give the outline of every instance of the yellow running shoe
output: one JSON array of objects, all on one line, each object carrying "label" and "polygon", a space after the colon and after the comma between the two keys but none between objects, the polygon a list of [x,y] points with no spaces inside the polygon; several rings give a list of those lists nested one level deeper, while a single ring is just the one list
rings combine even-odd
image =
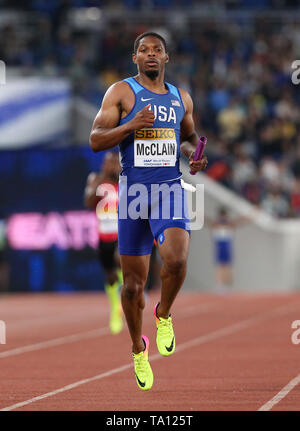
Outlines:
[{"label": "yellow running shoe", "polygon": [[151,389],[154,379],[152,370],[150,364],[148,360],[149,340],[145,335],[141,335],[145,345],[145,350],[137,354],[132,353],[134,361],[134,368],[136,379],[137,384],[140,389],[145,391]]},{"label": "yellow running shoe", "polygon": [[173,328],[171,315],[167,319],[157,316],[157,310],[159,303],[154,306],[153,312],[155,319],[157,330],[156,343],[160,354],[164,356],[169,356],[174,353],[175,349],[175,336]]},{"label": "yellow running shoe", "polygon": [[110,320],[109,325],[111,333],[116,334],[120,333],[123,327],[122,312],[122,308],[120,300],[119,290],[119,286],[118,281],[112,285],[105,284],[105,290],[109,300],[110,306]]}]

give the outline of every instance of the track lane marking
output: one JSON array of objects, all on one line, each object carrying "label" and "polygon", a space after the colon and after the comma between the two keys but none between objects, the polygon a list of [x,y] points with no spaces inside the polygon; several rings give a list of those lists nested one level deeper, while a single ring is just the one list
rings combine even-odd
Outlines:
[{"label": "track lane marking", "polygon": [[35,351],[51,347],[67,344],[85,339],[88,339],[109,334],[111,332],[107,326],[105,327],[96,329],[79,333],[61,337],[40,342],[5,351],[0,353],[0,359],[21,354],[23,353]]},{"label": "track lane marking", "polygon": [[[297,304],[294,302],[276,308],[228,326],[198,337],[181,344],[176,347],[176,353],[187,349],[193,346],[202,344],[208,341],[214,340],[220,337],[233,334],[243,329],[245,329],[255,324],[262,322],[270,317],[278,315],[284,314],[294,308],[298,308]],[[84,379],[62,387],[52,391],[12,405],[0,409],[0,411],[9,411],[17,409],[38,401],[75,388],[82,385],[93,381],[102,379],[126,370],[132,367],[132,363],[130,363],[89,378]],[[163,358],[159,353],[149,357],[150,362]]]},{"label": "track lane marking", "polygon": [[62,312],[45,316],[38,316],[34,318],[18,320],[19,321],[11,321],[11,319],[4,318],[3,320],[5,320],[9,326],[10,329],[23,329],[27,327],[39,325],[46,325],[50,324],[57,325],[71,321],[77,320],[79,316],[83,316],[96,318],[103,315],[103,313],[107,311],[107,307],[105,310],[104,307],[97,310],[93,310],[92,312],[88,310],[83,311],[79,311],[74,314],[74,310],[73,309],[72,314],[68,314],[68,312]]},{"label": "track lane marking", "polygon": [[260,407],[257,411],[269,411],[284,398],[300,383],[300,374],[294,378],[285,386],[271,399]]},{"label": "track lane marking", "polygon": [[[25,353],[62,345],[87,339],[95,338],[100,336],[104,336],[110,334],[109,326],[104,327],[69,335],[35,343],[0,352],[0,359],[18,355]],[[186,308],[180,309],[175,314],[180,317],[184,317],[187,315],[191,316],[197,314],[206,312],[220,307],[220,303],[211,302],[203,303],[203,304],[188,306]],[[147,324],[150,322],[150,318],[148,315],[144,322]],[[76,319],[76,316],[73,317]],[[151,318],[152,321],[152,315]]]}]

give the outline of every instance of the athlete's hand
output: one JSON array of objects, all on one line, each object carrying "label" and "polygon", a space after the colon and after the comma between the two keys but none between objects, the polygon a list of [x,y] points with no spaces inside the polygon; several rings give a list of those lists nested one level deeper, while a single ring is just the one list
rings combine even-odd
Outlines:
[{"label": "athlete's hand", "polygon": [[152,110],[149,110],[150,104],[146,105],[141,111],[139,111],[131,121],[131,125],[133,129],[133,130],[137,130],[153,126],[155,118],[153,113]]},{"label": "athlete's hand", "polygon": [[194,161],[193,158],[194,153],[193,151],[189,158],[189,163],[190,171],[193,172],[198,172],[205,169],[207,167],[208,161],[206,156],[204,156],[200,159],[202,160]]}]

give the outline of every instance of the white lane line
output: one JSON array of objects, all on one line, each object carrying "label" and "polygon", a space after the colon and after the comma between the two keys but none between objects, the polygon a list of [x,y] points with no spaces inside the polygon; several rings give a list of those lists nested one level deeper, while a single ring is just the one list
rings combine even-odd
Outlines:
[{"label": "white lane line", "polygon": [[[223,336],[230,335],[243,329],[245,329],[256,323],[260,323],[270,317],[283,314],[292,309],[299,306],[293,302],[294,303],[286,305],[252,317],[220,329],[185,342],[176,347],[176,353],[184,350],[196,345],[199,345],[212,340],[219,338]],[[11,411],[43,399],[51,397],[63,392],[70,390],[87,383],[105,378],[117,373],[124,371],[132,367],[132,363],[130,363],[86,379],[81,380],[44,394],[9,406],[2,409],[0,411]],[[149,360],[154,361],[162,358],[163,357],[159,354],[149,356]]]},{"label": "white lane line", "polygon": [[10,411],[24,406],[29,404],[58,394],[75,388],[81,385],[110,376],[114,374],[119,373],[126,370],[132,366],[132,364],[127,364],[120,367],[113,369],[101,374],[94,376],[90,378],[84,379],[58,389],[39,396],[33,398],[26,401],[20,402],[2,409],[0,411]]},{"label": "white lane line", "polygon": [[[0,353],[0,359],[25,353],[39,350],[60,345],[67,344],[78,341],[97,337],[110,334],[110,331],[108,327],[101,328],[61,337],[40,342],[29,345],[23,346],[5,351]],[[177,314],[182,317],[195,314],[206,312],[214,308],[218,304],[212,303],[205,303],[198,306],[189,306],[185,308],[179,310]],[[145,323],[150,323],[150,317],[145,319]]]},{"label": "white lane line", "polygon": [[[97,306],[94,302],[92,308],[88,306],[76,304],[75,308],[69,305],[64,306],[60,302],[57,307],[44,307],[45,304],[33,304],[30,306],[39,308],[39,313],[35,308],[35,314],[29,309],[24,308],[19,310],[15,309],[8,311],[7,307],[4,311],[1,308],[0,313],[1,319],[7,322],[10,327],[19,326],[23,327],[25,325],[30,324],[34,324],[38,322],[47,322],[52,320],[56,321],[57,319],[62,320],[67,320],[76,318],[79,315],[93,315],[98,316],[109,312],[108,307],[108,302],[104,304],[104,296],[99,299]],[[28,314],[21,316],[25,312]],[[10,308],[14,307],[11,303]],[[2,308],[6,308],[3,305],[2,303]]]},{"label": "white lane line", "polygon": [[243,329],[246,329],[252,325],[257,324],[262,322],[270,317],[278,315],[284,314],[294,308],[300,307],[294,303],[289,303],[291,304],[284,305],[252,317],[220,329],[213,332],[209,334],[206,334],[191,340],[176,347],[176,352],[180,351],[185,349],[202,343],[208,341],[210,341],[223,336],[230,335]]},{"label": "white lane line", "polygon": [[107,307],[102,309],[92,311],[88,310],[80,311],[74,313],[74,309],[71,315],[67,312],[63,312],[55,314],[33,318],[15,321],[8,319],[3,319],[7,324],[10,330],[18,329],[18,332],[25,329],[26,327],[39,325],[38,326],[51,324],[56,325],[70,321],[78,320],[81,316],[88,318],[94,317],[99,319],[99,315],[103,317],[103,314],[107,312],[107,317],[109,314],[107,311]]},{"label": "white lane line", "polygon": [[285,386],[270,400],[259,408],[258,411],[268,411],[270,410],[286,396],[294,388],[300,383],[300,374],[293,379]]},{"label": "white lane line", "polygon": [[78,341],[96,337],[106,335],[110,333],[109,327],[104,327],[71,335],[57,338],[17,348],[5,351],[0,354],[0,358],[4,358],[38,350],[70,343]]}]

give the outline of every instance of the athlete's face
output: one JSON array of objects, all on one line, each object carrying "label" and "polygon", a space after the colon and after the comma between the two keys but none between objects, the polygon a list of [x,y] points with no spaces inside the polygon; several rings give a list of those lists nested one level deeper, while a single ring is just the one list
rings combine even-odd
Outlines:
[{"label": "athlete's face", "polygon": [[138,67],[139,72],[145,74],[149,76],[152,74],[158,76],[161,71],[164,70],[164,66],[169,60],[168,54],[166,52],[162,41],[158,38],[154,36],[146,36],[140,40],[138,48],[136,54],[133,54],[133,61]]}]

